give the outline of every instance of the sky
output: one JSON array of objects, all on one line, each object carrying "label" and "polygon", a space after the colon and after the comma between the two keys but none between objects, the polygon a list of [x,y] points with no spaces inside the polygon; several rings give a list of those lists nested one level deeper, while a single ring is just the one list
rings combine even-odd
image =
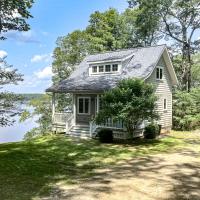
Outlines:
[{"label": "sky", "polygon": [[52,72],[51,70],[52,56],[53,51],[56,46],[56,40],[59,36],[63,36],[77,29],[83,29],[87,26],[90,14],[91,15],[95,10],[104,11],[112,7],[117,9],[121,12],[125,10],[128,6],[127,1],[125,0],[49,0],[36,0],[30,11],[34,18],[27,20],[31,27],[31,30],[27,32],[17,32],[11,31],[7,33],[7,40],[0,41],[0,57],[6,57],[7,62],[13,65],[13,67],[18,69],[18,71],[24,75],[24,81],[15,86],[13,85],[6,86],[5,89],[17,93],[42,93],[52,84],[51,80]]}]

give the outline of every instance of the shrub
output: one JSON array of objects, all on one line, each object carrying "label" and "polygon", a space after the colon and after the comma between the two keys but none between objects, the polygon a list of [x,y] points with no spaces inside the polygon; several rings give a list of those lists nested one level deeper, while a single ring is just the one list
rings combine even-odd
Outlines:
[{"label": "shrub", "polygon": [[191,92],[180,91],[176,91],[174,95],[173,102],[173,128],[176,130],[183,130],[181,131],[188,130],[188,131],[191,130],[196,129],[200,127],[200,88],[196,88],[192,90],[191,91]]},{"label": "shrub", "polygon": [[160,133],[161,127],[158,125],[154,123],[151,123],[145,127],[144,134],[145,139],[155,139]]},{"label": "shrub", "polygon": [[105,143],[112,143],[113,141],[113,131],[109,129],[102,129],[98,132],[99,140],[100,142]]},{"label": "shrub", "polygon": [[156,110],[156,105],[157,97],[155,94],[155,89],[153,85],[145,83],[143,80],[137,79],[124,79],[118,83],[117,87],[105,92],[101,97],[101,103],[102,107],[98,113],[95,119],[96,123],[99,124],[105,123],[105,121],[109,118],[116,122],[122,120],[132,140],[133,133],[137,128],[138,122],[146,120],[152,120],[158,118],[158,114]]}]

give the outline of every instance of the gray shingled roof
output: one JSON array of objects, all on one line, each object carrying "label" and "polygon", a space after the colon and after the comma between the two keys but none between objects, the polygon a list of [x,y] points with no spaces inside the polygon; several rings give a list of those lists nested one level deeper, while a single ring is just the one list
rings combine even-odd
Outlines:
[{"label": "gray shingled roof", "polygon": [[[71,75],[68,79],[61,81],[60,84],[52,86],[45,91],[49,92],[82,92],[80,93],[87,92],[102,92],[111,88],[115,87],[118,81],[123,79],[132,77],[135,78],[140,78],[145,79],[152,72],[154,68],[161,56],[165,48],[165,45],[156,46],[143,48],[137,48],[124,50],[120,50],[112,52],[108,52],[94,55],[90,55],[85,58]],[[92,62],[101,62],[103,61],[108,62],[114,60],[124,60],[121,73],[114,75],[109,75],[89,76],[89,65]]]}]

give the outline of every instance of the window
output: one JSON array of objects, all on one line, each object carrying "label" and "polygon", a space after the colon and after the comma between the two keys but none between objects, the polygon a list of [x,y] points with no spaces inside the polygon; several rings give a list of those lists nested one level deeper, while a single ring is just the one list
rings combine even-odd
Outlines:
[{"label": "window", "polygon": [[162,80],[163,76],[163,68],[159,67],[157,67],[156,70],[156,79],[161,80]]},{"label": "window", "polygon": [[96,74],[95,75],[97,74],[110,73],[117,73],[119,70],[119,65],[117,64],[104,64],[106,65],[101,64],[99,65],[95,65],[90,68],[92,69],[90,73],[92,74]]},{"label": "window", "polygon": [[100,73],[104,72],[104,66],[102,65],[100,66],[99,67],[99,71]]},{"label": "window", "polygon": [[92,69],[92,73],[97,73],[97,66],[93,66]]},{"label": "window", "polygon": [[164,99],[164,103],[163,101],[164,105],[163,106],[165,111],[167,108],[167,99]]},{"label": "window", "polygon": [[111,65],[105,65],[105,72],[110,72],[111,70]]},{"label": "window", "polygon": [[113,64],[112,67],[112,71],[114,72],[118,71],[118,64]]},{"label": "window", "polygon": [[78,114],[90,114],[90,98],[88,97],[78,97]]}]

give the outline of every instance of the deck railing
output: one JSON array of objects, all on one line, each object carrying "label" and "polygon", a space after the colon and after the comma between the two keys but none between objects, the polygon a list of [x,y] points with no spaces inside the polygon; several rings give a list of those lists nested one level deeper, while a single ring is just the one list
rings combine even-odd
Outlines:
[{"label": "deck railing", "polygon": [[55,113],[53,117],[53,126],[56,127],[63,127],[63,131],[67,133],[68,133],[71,128],[73,127],[74,123],[74,115],[71,111],[70,113]]},{"label": "deck railing", "polygon": [[117,121],[114,121],[114,120],[110,118],[106,120],[105,123],[103,123],[99,125],[96,124],[95,121],[91,121],[90,124],[90,135],[91,137],[95,136],[95,133],[98,128],[105,128],[117,130],[124,130],[125,128],[124,124],[121,120]]},{"label": "deck railing", "polygon": [[[130,135],[129,135],[125,126],[123,122],[124,121],[115,121],[109,118],[109,120],[108,118],[104,124],[97,125],[94,120],[90,122],[90,135],[91,137],[95,137],[97,133],[97,129],[105,128],[114,130],[113,131],[113,135],[115,139],[126,139],[130,138]],[[133,136],[134,137],[139,137],[143,135],[144,128],[146,123],[144,120],[143,122],[139,123],[136,130],[134,131]]]},{"label": "deck railing", "polygon": [[67,119],[71,117],[72,113],[55,113],[53,117],[53,124],[64,125],[66,124]]}]

